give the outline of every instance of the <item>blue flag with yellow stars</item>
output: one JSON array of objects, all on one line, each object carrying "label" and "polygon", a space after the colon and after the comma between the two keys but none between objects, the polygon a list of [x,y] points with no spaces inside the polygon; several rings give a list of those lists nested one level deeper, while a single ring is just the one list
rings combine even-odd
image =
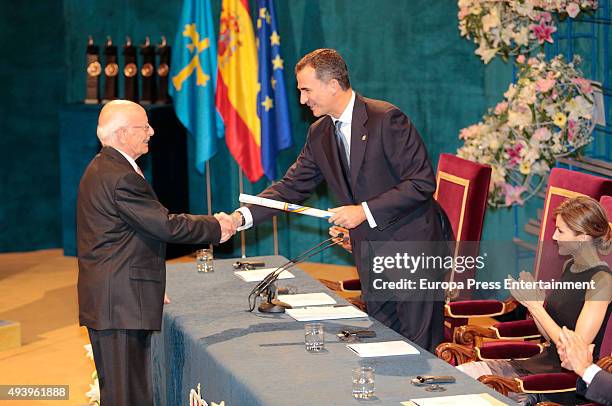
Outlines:
[{"label": "blue flag with yellow stars", "polygon": [[195,141],[195,160],[196,168],[200,173],[204,173],[205,163],[217,153],[217,139],[224,137],[224,128],[222,119],[215,106],[215,95],[217,68],[217,57],[216,42],[210,1],[192,0],[184,0],[172,57],[169,91],[173,98],[174,108],[179,119],[193,137]]},{"label": "blue flag with yellow stars", "polygon": [[258,113],[261,123],[261,152],[262,164],[265,175],[270,180],[276,179],[276,157],[278,152],[291,146],[292,142],[290,122],[285,84],[283,79],[284,65],[280,50],[280,38],[274,10],[273,0],[257,0],[257,40],[259,67],[258,76],[260,90],[258,94]]}]

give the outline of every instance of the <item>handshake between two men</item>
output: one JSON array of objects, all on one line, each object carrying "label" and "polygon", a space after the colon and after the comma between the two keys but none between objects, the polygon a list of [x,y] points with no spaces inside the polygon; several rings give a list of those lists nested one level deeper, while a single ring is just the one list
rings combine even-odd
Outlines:
[{"label": "handshake between two men", "polygon": [[[351,205],[328,209],[335,214],[327,220],[334,225],[330,229],[330,236],[335,237],[340,233],[347,235],[349,230],[358,226],[367,219],[365,211],[362,205]],[[221,238],[220,243],[226,242],[230,238],[237,232],[238,228],[247,226],[244,215],[239,211],[234,211],[231,215],[223,212],[217,213],[213,216],[219,221],[221,228]],[[347,239],[342,245],[347,250],[351,251],[350,243]]]}]

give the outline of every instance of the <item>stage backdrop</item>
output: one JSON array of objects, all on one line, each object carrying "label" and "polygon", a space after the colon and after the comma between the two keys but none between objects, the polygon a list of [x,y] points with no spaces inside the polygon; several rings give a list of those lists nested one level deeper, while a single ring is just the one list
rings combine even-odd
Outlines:
[{"label": "stage backdrop", "polygon": [[[295,147],[280,153],[277,172],[283,173],[295,159],[304,142],[308,126],[313,120],[310,111],[299,105],[293,68],[301,56],[315,48],[330,47],[338,49],[348,64],[354,89],[367,97],[385,99],[401,108],[412,120],[424,139],[434,164],[440,152],[454,152],[459,145],[458,132],[462,128],[478,121],[484,111],[498,101],[512,77],[510,68],[497,60],[485,67],[475,55],[473,45],[460,37],[457,28],[457,7],[455,1],[433,2],[425,0],[398,2],[391,0],[293,0],[276,2]],[[86,2],[65,0],[40,2],[40,6],[13,5],[2,18],[3,53],[11,50],[9,61],[0,67],[0,87],[12,89],[8,97],[3,97],[1,110],[3,169],[0,183],[4,198],[0,204],[2,225],[0,247],[3,252],[61,246],[60,230],[57,108],[63,103],[79,102],[84,96],[84,56],[86,36],[90,33],[100,44],[108,33],[120,45],[128,34],[139,44],[149,34],[155,43],[163,33],[173,46],[181,3],[156,0],[145,2],[112,0],[105,2]],[[290,258],[327,235],[327,223],[305,217],[280,215],[279,220],[280,253]],[[237,206],[238,170],[223,144],[212,162],[213,211],[230,211]],[[485,239],[511,239],[513,234],[512,212],[487,213]],[[271,222],[247,233],[247,255],[264,255],[273,253]],[[190,208],[195,213],[206,213],[204,178],[195,173],[191,155],[190,162],[176,162],[190,167]],[[336,204],[324,185],[305,204],[322,208],[332,207]],[[347,264],[348,256],[334,250],[314,259]],[[245,193],[257,193],[268,184],[264,180],[252,185],[245,181]],[[218,21],[220,0],[212,0],[215,25]],[[236,236],[233,251],[227,255],[239,255],[241,242]],[[82,137],[96,137],[93,133]]]}]

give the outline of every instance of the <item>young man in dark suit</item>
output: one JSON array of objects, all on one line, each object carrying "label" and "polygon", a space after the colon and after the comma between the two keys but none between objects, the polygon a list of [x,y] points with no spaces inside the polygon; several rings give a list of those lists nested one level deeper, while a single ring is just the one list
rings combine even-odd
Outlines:
[{"label": "young man in dark suit", "polygon": [[[342,206],[330,209],[335,213],[330,222],[350,230],[350,238],[363,289],[367,289],[370,269],[361,263],[362,244],[377,241],[443,241],[438,208],[432,198],[436,185],[434,173],[424,144],[414,125],[404,113],[388,102],[366,98],[354,92],[350,84],[347,66],[337,51],[330,49],[318,49],[304,56],[297,64],[295,69],[301,104],[307,105],[315,116],[320,118],[310,126],[306,143],[296,161],[289,169],[282,180],[263,191],[259,196],[298,204],[309,197],[324,179]],[[426,349],[432,350],[443,338],[443,303],[432,299],[416,301],[378,299],[365,294],[368,313],[383,323]],[[232,216],[239,230],[258,224],[276,214],[275,210],[253,206],[239,208]]]},{"label": "young man in dark suit", "polygon": [[136,163],[138,157],[148,152],[148,141],[155,131],[149,126],[145,109],[131,101],[116,100],[105,105],[99,115],[97,133],[103,147],[87,167],[80,182],[77,205],[78,281],[79,314],[80,324],[88,328],[100,384],[101,405],[153,405],[150,364],[150,341],[152,331],[160,330],[165,288],[165,251],[167,242],[197,244],[224,242],[234,234],[236,229],[228,215],[206,216],[182,214],[170,214],[161,204]]}]

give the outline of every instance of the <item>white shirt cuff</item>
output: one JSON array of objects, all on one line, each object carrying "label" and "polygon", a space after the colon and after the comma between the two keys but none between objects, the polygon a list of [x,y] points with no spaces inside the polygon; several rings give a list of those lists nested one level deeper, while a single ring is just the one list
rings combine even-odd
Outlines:
[{"label": "white shirt cuff", "polygon": [[594,364],[591,364],[590,366],[585,369],[584,373],[582,378],[588,387],[595,376],[601,369],[598,365]]},{"label": "white shirt cuff", "polygon": [[373,217],[373,216],[367,204],[367,202],[363,202],[361,203],[366,215],[367,220],[370,227],[373,228],[377,227],[377,224]]},{"label": "white shirt cuff", "polygon": [[244,217],[245,221],[244,225],[237,228],[237,231],[242,231],[251,228],[253,225],[253,219],[252,215],[250,211],[247,207],[241,207],[236,210],[236,211],[240,212]]}]

